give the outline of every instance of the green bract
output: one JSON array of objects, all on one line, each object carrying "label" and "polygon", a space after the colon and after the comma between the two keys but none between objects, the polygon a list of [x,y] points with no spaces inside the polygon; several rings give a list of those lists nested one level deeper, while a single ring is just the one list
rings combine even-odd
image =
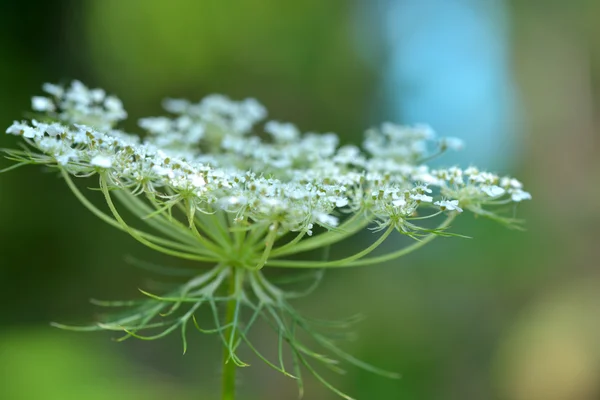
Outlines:
[{"label": "green bract", "polygon": [[[323,269],[370,265],[392,260],[419,248],[436,237],[453,235],[447,229],[452,219],[465,210],[518,227],[519,220],[502,216],[501,210],[511,211],[519,202],[532,198],[517,180],[469,168],[430,169],[422,162],[462,143],[453,138],[438,139],[428,126],[404,127],[388,123],[366,132],[363,147],[341,146],[336,134],[301,133],[295,125],[271,121],[259,127],[266,114],[265,108],[253,99],[236,102],[215,94],[197,103],[169,99],[163,104],[171,116],[140,119],[139,125],[146,133],[144,139],[117,129],[117,124],[126,117],[121,101],[99,89],[91,90],[75,80],[69,88],[48,84],[43,86],[49,97],[34,96],[32,103],[37,119],[15,123],[5,132],[23,137],[23,150],[5,150],[6,156],[21,165],[40,164],[56,169],[79,200],[98,217],[152,249],[176,257],[199,262],[198,273],[174,291],[160,295],[143,292],[146,300],[131,302],[98,302],[98,306],[130,306],[132,311],[92,326],[72,329],[125,331],[125,338],[157,339],[179,329],[186,349],[186,330],[193,324],[200,332],[218,334],[226,351],[224,360],[228,365],[247,366],[236,353],[241,344],[245,344],[270,366],[296,379],[302,392],[301,366],[335,392],[349,398],[329,384],[311,365],[316,362],[340,372],[335,360],[314,351],[300,341],[299,331],[305,332],[334,357],[378,373],[391,376],[344,353],[320,327],[345,327],[350,321],[335,323],[310,320],[299,315],[288,301],[311,292],[322,277]],[[369,227],[378,234],[371,245],[339,260],[291,260],[295,254],[327,248]],[[248,332],[258,318],[268,322],[278,334],[279,360],[268,361],[248,339]],[[312,280],[305,291],[297,292],[266,277],[265,267],[311,268],[299,278]],[[107,205],[106,210],[97,209],[77,187],[72,178],[96,177]],[[380,256],[369,255],[395,231],[415,239],[413,244]],[[201,306],[212,310],[215,326],[201,329],[194,316]],[[234,369],[224,369],[224,391],[232,390]],[[422,226],[423,220],[440,217],[438,228]],[[291,348],[290,368],[282,355],[284,342]],[[125,208],[138,219],[127,222],[120,213]],[[146,329],[159,333],[144,336]]]}]

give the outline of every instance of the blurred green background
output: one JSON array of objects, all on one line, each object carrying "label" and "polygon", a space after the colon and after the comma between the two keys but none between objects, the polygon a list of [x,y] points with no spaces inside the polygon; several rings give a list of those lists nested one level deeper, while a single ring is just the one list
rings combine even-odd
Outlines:
[{"label": "blurred green background", "polygon": [[[600,190],[600,30],[598,1],[454,0],[306,0],[291,2],[272,0],[97,0],[83,1],[0,1],[0,125],[7,126],[29,109],[29,96],[40,93],[41,83],[79,79],[91,86],[100,86],[122,98],[131,117],[126,127],[134,131],[136,118],[159,113],[160,100],[166,96],[198,99],[215,91],[235,98],[256,97],[268,107],[271,118],[296,122],[303,130],[334,131],[346,142],[358,143],[364,129],[383,120],[431,123],[441,134],[465,138],[467,151],[440,161],[467,165],[472,162],[520,177],[535,199],[518,210],[527,223],[527,232],[509,231],[489,221],[463,217],[453,227],[474,239],[441,239],[417,253],[385,266],[329,272],[321,289],[297,305],[307,315],[345,316],[359,311],[369,317],[355,328],[359,338],[344,347],[360,358],[404,375],[395,382],[353,368],[344,376],[331,378],[342,390],[361,399],[419,399],[593,400],[600,398],[600,221],[598,209]],[[129,253],[144,260],[155,256],[87,213],[55,175],[33,167],[0,175],[0,400],[46,399],[214,399],[218,392],[220,345],[214,337],[193,336],[187,355],[182,356],[178,335],[163,341],[115,343],[110,334],[61,332],[49,326],[49,321],[89,322],[98,311],[88,303],[88,298],[123,299],[138,296],[136,288],[156,285],[148,275],[123,261]],[[295,383],[259,362],[240,372],[239,400],[297,398]],[[305,398],[328,400],[337,397],[309,378]],[[274,340],[263,326],[256,335],[263,346],[271,348]],[[0,147],[14,147],[14,138],[0,134]]]}]

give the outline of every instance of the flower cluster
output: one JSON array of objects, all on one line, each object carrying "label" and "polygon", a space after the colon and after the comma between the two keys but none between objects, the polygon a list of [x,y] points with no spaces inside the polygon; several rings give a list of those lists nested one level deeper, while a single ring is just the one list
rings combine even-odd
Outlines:
[{"label": "flower cluster", "polygon": [[[140,330],[162,326],[152,322],[166,305],[172,304],[171,312],[188,302],[194,305],[168,328],[179,327],[184,331],[187,323],[201,303],[210,302],[216,315],[216,298],[227,299],[237,309],[243,305],[253,310],[253,316],[243,329],[236,319],[214,329],[224,338],[224,345],[237,365],[243,365],[234,352],[257,316],[274,307],[290,315],[321,344],[347,360],[364,367],[363,363],[342,354],[332,343],[316,333],[288,305],[286,292],[269,282],[261,271],[263,267],[329,268],[374,264],[399,257],[439,236],[448,236],[449,222],[464,210],[517,227],[519,220],[503,216],[501,211],[532,198],[517,180],[472,168],[430,169],[425,162],[449,149],[462,148],[462,142],[454,138],[437,138],[430,126],[400,126],[388,122],[367,131],[361,148],[353,145],[340,145],[337,134],[302,133],[294,124],[265,120],[268,112],[254,98],[237,102],[220,95],[211,95],[197,103],[171,98],[163,103],[170,115],[139,119],[139,127],[146,132],[142,137],[119,130],[117,124],[127,117],[120,100],[100,89],[89,89],[76,80],[68,87],[44,84],[45,96],[32,97],[32,107],[37,117],[28,121],[15,121],[5,132],[22,137],[26,145],[23,150],[6,150],[7,157],[21,164],[40,164],[58,169],[75,195],[97,216],[155,250],[178,257],[214,264],[214,268],[185,283],[179,290],[167,297],[152,296],[137,318],[100,323],[97,328],[124,330],[135,337]],[[298,253],[330,246],[370,226],[381,233],[371,246],[340,260],[303,261],[284,259]],[[71,177],[98,177],[110,214],[95,207],[75,185]],[[418,239],[412,246],[375,257],[366,257],[394,231]],[[285,320],[272,317],[271,322],[290,345],[299,363],[307,367],[305,346],[297,343]],[[114,199],[147,224],[150,231],[137,228],[124,220]],[[440,216],[447,218],[435,229],[422,221]],[[227,286],[227,297],[220,293]],[[283,364],[276,368],[285,372]]]},{"label": "flower cluster", "polygon": [[380,129],[368,129],[363,146],[366,152],[353,145],[339,147],[339,138],[334,134],[301,133],[294,124],[271,121],[265,124],[262,132],[256,126],[266,115],[265,108],[252,98],[237,103],[223,96],[212,95],[197,103],[180,100],[167,100],[164,107],[175,116],[144,118],[138,123],[148,134],[144,140],[112,127],[126,115],[119,100],[100,89],[89,90],[76,80],[68,89],[48,84],[43,87],[51,97],[33,97],[33,110],[47,112],[42,121],[49,118],[55,122],[15,122],[6,133],[22,136],[45,156],[37,156],[38,161],[59,166],[71,175],[105,174],[112,185],[138,192],[142,191],[155,198],[188,201],[201,212],[218,209],[235,215],[236,220],[254,224],[277,223],[280,232],[309,230],[314,224],[330,228],[337,226],[341,215],[353,212],[371,213],[384,223],[392,221],[401,231],[406,230],[406,221],[427,209],[461,212],[463,208],[482,214],[483,206],[516,203],[531,198],[516,179],[479,171],[475,168],[431,170],[418,161],[427,158],[432,144],[442,148],[456,140],[437,139],[431,128],[424,126],[404,127],[385,122]]}]

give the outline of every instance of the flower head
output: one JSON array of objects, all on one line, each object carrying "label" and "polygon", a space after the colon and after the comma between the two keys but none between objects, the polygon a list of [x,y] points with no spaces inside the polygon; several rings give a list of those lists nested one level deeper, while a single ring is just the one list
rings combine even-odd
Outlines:
[{"label": "flower head", "polygon": [[442,201],[437,201],[433,204],[439,206],[442,211],[452,211],[463,212],[462,208],[459,207],[459,203],[458,200],[440,200]]},{"label": "flower head", "polygon": [[[22,137],[28,150],[7,150],[8,157],[24,164],[39,164],[56,168],[82,203],[100,218],[154,250],[176,257],[214,265],[163,297],[144,292],[149,301],[128,317],[100,323],[95,328],[123,330],[130,336],[139,336],[139,331],[161,326],[160,313],[177,315],[164,334],[181,327],[185,343],[186,326],[201,304],[210,304],[217,326],[210,332],[230,335],[223,342],[235,364],[245,365],[236,355],[237,346],[259,314],[269,321],[289,344],[301,364],[308,366],[307,357],[326,362],[298,341],[289,323],[309,333],[321,345],[347,361],[365,367],[317,331],[289,306],[289,299],[298,295],[272,283],[265,274],[264,267],[307,268],[318,269],[378,264],[402,256],[438,236],[450,236],[448,225],[463,209],[514,226],[520,221],[500,215],[501,208],[512,207],[531,197],[517,180],[472,168],[430,169],[423,161],[447,149],[463,147],[461,140],[437,137],[428,125],[404,126],[388,123],[366,131],[363,147],[340,146],[337,134],[302,133],[294,124],[270,121],[259,127],[268,113],[256,99],[234,101],[222,95],[212,95],[196,103],[174,98],[163,102],[169,116],[141,118],[138,125],[146,134],[143,139],[116,127],[127,115],[120,100],[101,89],[90,89],[77,80],[67,87],[47,83],[43,88],[48,97],[35,96],[31,107],[43,116],[39,120],[15,121],[5,133]],[[330,246],[368,227],[379,233],[372,245],[337,260],[292,260],[292,255]],[[96,176],[108,210],[97,209],[75,185],[72,178]],[[380,256],[368,256],[394,232],[420,240],[412,245]],[[221,324],[217,302],[233,304],[236,319]],[[122,206],[148,226],[144,230],[125,220],[119,211]],[[447,216],[436,229],[419,225],[423,219],[436,218],[442,214]],[[252,314],[243,330],[239,321],[242,305]],[[274,317],[279,311],[288,314],[289,320]],[[289,375],[283,366],[274,367]]]}]

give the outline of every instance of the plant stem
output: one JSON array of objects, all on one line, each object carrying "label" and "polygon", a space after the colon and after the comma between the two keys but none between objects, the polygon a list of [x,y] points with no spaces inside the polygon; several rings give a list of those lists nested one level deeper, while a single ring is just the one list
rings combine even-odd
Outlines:
[{"label": "plant stem", "polygon": [[[224,346],[223,353],[223,364],[222,387],[222,400],[235,400],[235,394],[236,364],[230,357],[230,349]],[[232,267],[228,285],[228,295],[232,298],[227,302],[226,309],[225,324],[232,324],[235,317],[235,313],[237,300],[234,296],[236,292],[236,269]],[[224,335],[225,338],[229,338],[232,333],[232,327],[225,330]]]},{"label": "plant stem", "polygon": [[[300,268],[333,268],[337,267],[341,268],[377,264],[398,258],[418,249],[433,240],[439,235],[435,233],[431,233],[412,244],[400,250],[379,256],[367,258],[361,258],[372,251],[382,242],[383,242],[393,229],[393,226],[390,227],[376,242],[366,249],[352,256],[340,260],[328,261],[315,261],[275,260],[269,261],[268,265],[273,267]],[[458,213],[454,212],[447,216],[446,220],[435,229],[442,230],[446,229]]]}]

